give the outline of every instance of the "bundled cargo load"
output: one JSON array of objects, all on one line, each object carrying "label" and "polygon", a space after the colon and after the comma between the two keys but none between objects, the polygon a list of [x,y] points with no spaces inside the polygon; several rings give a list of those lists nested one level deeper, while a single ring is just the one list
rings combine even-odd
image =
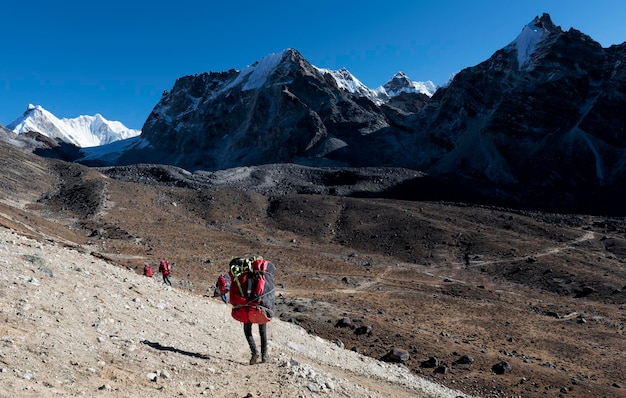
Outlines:
[{"label": "bundled cargo load", "polygon": [[260,257],[238,257],[231,260],[229,264],[229,275],[231,279],[230,302],[233,306],[231,314],[234,319],[244,323],[250,323],[263,324],[269,322],[273,316],[275,300],[275,280],[276,268],[273,263]]}]

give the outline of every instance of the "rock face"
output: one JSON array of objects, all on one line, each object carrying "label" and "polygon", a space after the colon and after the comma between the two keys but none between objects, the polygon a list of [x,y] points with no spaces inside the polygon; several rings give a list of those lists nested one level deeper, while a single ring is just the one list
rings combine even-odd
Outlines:
[{"label": "rock face", "polygon": [[142,136],[158,150],[168,153],[167,162],[184,168],[211,170],[272,163],[296,163],[308,165],[363,166],[370,164],[400,163],[385,157],[393,148],[387,148],[383,153],[368,146],[372,136],[383,134],[392,136],[407,132],[407,125],[394,125],[386,110],[373,102],[374,94],[368,98],[362,95],[370,93],[363,85],[354,93],[339,87],[337,75],[344,83],[349,72],[334,74],[314,67],[295,50],[290,49],[278,54],[272,54],[240,72],[232,70],[220,73],[207,73],[179,78],[170,92],[165,92],[143,127]]},{"label": "rock face", "polygon": [[617,192],[622,188],[625,174],[624,156],[626,116],[617,110],[626,106],[626,71],[624,67],[626,44],[604,48],[587,36],[574,29],[564,32],[545,14],[525,27],[517,39],[481,64],[458,73],[448,87],[439,89],[432,98],[432,104],[420,114],[417,126],[423,139],[438,148],[429,159],[422,159],[414,165],[435,174],[451,175],[456,172],[470,181],[495,183],[518,197],[523,190],[527,199],[542,201],[559,196],[567,201],[572,197],[591,202],[600,197],[607,199],[609,191]]}]

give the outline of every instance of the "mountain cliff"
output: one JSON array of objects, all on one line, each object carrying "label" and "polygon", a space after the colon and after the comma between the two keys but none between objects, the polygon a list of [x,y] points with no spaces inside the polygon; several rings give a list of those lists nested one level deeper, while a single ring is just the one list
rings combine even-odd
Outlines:
[{"label": "mountain cliff", "polygon": [[603,48],[589,37],[574,29],[565,32],[552,23],[549,15],[545,14],[528,24],[514,41],[477,66],[461,70],[448,86],[437,91],[427,109],[420,113],[416,125],[421,139],[435,146],[434,156],[415,165],[433,174],[461,177],[467,180],[495,185],[497,189],[538,202],[547,200],[584,201],[590,203],[599,198],[610,200],[622,189],[626,175],[625,161],[626,117],[620,110],[626,105],[626,71],[624,67],[626,44]]},{"label": "mountain cliff", "polygon": [[[378,105],[380,93],[368,89],[346,70],[332,72],[314,67],[297,50],[289,49],[280,53],[271,54],[240,72],[234,70],[218,73],[207,73],[179,78],[172,89],[164,94],[142,128],[142,136],[164,154],[165,162],[191,169],[212,170],[272,163],[297,163],[307,165],[362,166],[387,163],[386,157],[392,149],[389,142],[385,151],[377,151],[369,145],[372,135],[398,135],[407,128],[400,123],[394,123],[394,113]],[[419,98],[428,96],[414,92],[409,93]]]}]

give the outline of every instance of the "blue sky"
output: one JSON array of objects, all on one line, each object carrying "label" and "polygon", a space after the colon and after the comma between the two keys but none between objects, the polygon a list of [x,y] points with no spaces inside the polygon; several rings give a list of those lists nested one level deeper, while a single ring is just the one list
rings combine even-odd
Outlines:
[{"label": "blue sky", "polygon": [[243,68],[268,54],[295,47],[314,66],[333,69],[346,68],[369,88],[377,88],[401,70],[416,81],[430,80],[439,86],[460,69],[478,64],[515,39],[525,24],[546,11],[564,31],[572,27],[590,36],[605,47],[626,42],[626,1],[620,0],[522,0],[511,2],[503,0],[375,1],[247,1],[178,0],[174,2],[132,1],[52,1],[33,0],[3,2],[0,41],[0,124],[7,125],[21,115],[29,103],[40,105],[61,119],[99,113],[108,119],[120,121],[128,127],[140,129],[164,90],[170,90],[177,78],[190,74]]}]

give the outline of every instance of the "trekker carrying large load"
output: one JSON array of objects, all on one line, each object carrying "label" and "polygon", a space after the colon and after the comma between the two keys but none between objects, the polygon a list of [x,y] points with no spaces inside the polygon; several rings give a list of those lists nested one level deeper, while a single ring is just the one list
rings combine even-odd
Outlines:
[{"label": "trekker carrying large load", "polygon": [[252,324],[258,324],[261,343],[261,361],[264,363],[268,361],[267,342],[267,324],[273,316],[275,300],[275,280],[276,268],[274,264],[260,257],[240,257],[231,259],[229,266],[229,275],[231,279],[230,302],[233,307],[231,313],[233,318],[243,323],[244,327],[244,332],[252,354],[249,364],[253,365],[257,363],[259,355],[252,332]]},{"label": "trekker carrying large load", "polygon": [[161,272],[163,276],[163,279],[164,283],[170,286],[172,285],[170,279],[170,275],[172,271],[172,264],[165,260],[161,260],[160,263],[159,268],[159,272]]}]

